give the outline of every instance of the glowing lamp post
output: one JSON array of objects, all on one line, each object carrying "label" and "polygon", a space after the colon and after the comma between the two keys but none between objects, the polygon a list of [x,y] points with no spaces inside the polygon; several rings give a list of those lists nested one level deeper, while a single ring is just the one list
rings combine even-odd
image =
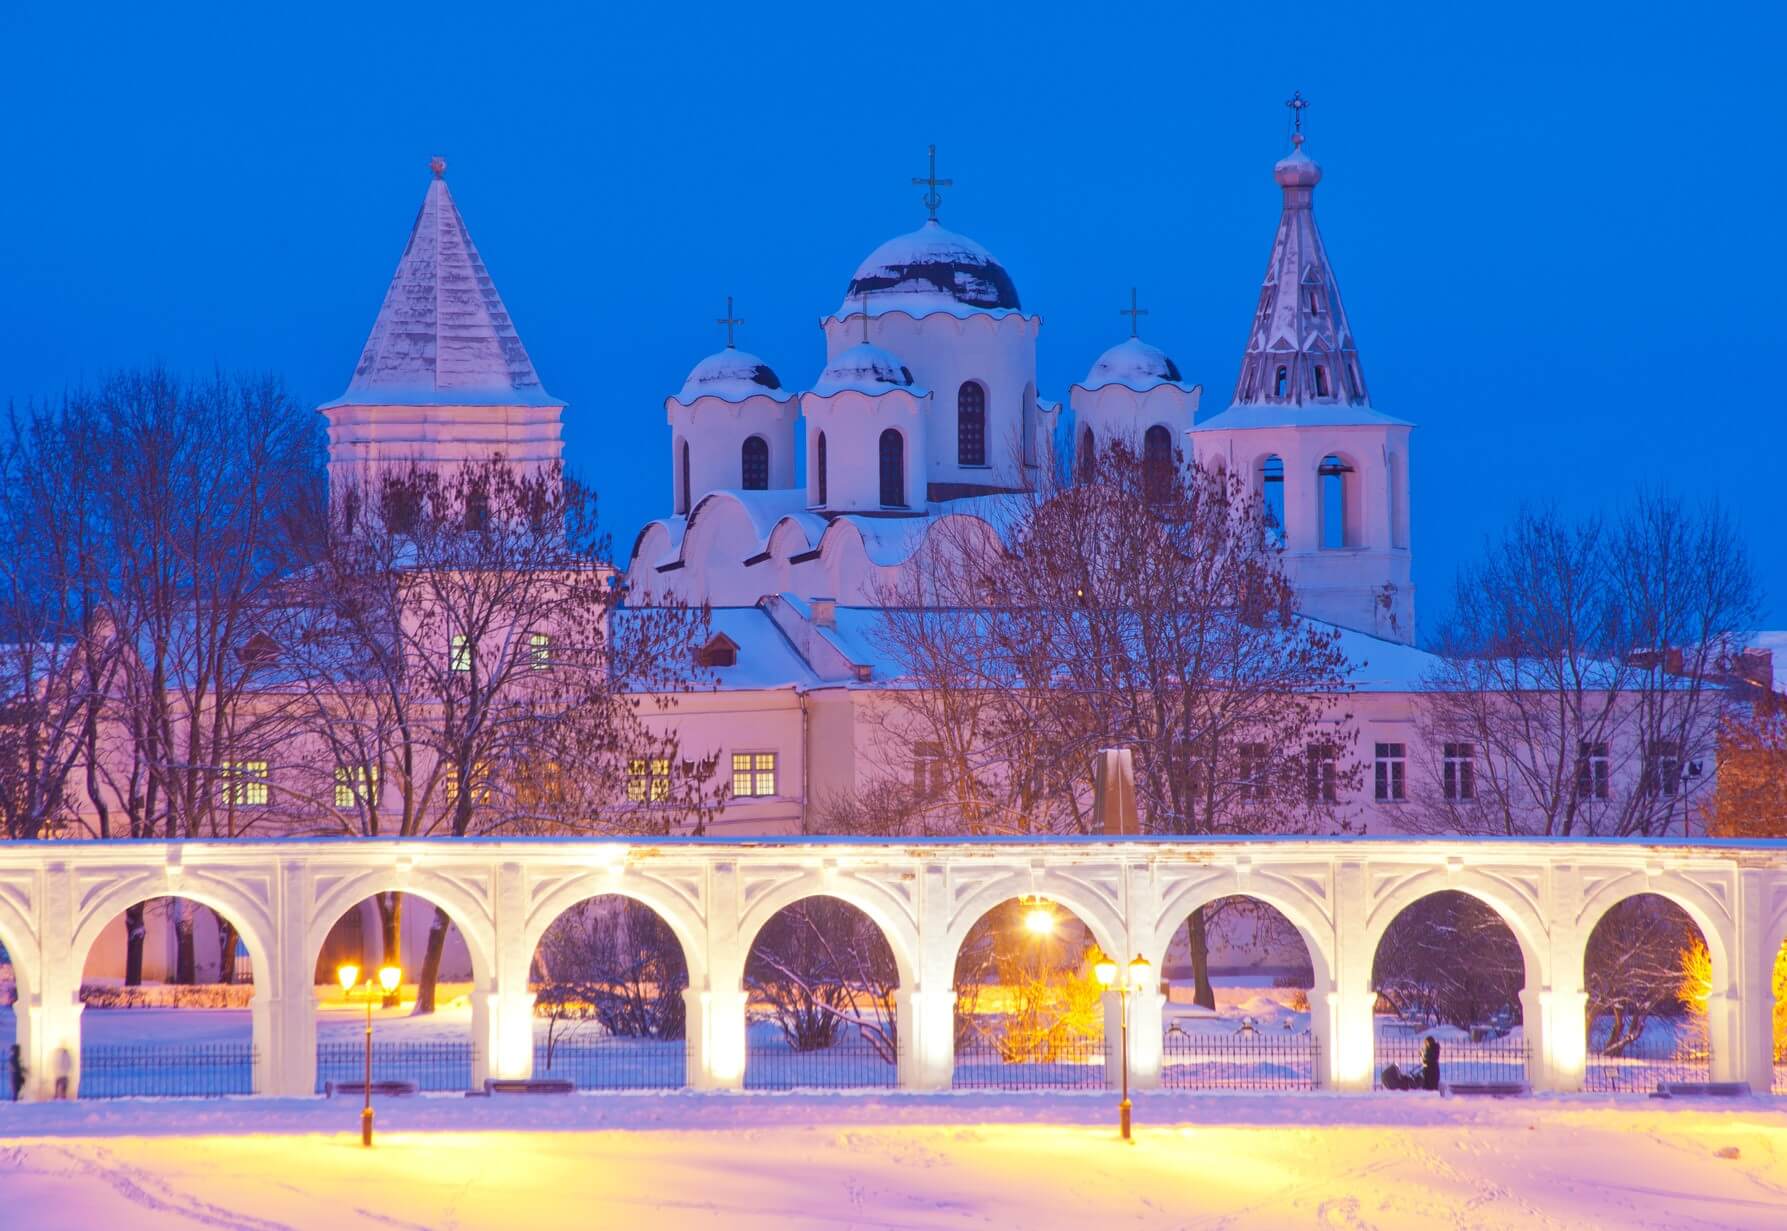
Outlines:
[{"label": "glowing lamp post", "polygon": [[[373,1001],[376,995],[373,975],[369,970],[365,981],[366,1003],[364,1090],[364,1103],[361,1117],[362,1143],[366,1148],[372,1145],[374,1114],[371,1098],[372,1078]],[[376,976],[377,986],[386,994],[394,992],[401,983],[401,969],[395,965],[386,965],[379,969]],[[352,962],[338,966],[337,976],[345,996],[351,996],[352,989],[360,982],[361,968]]]},{"label": "glowing lamp post", "polygon": [[1120,1038],[1121,1097],[1119,1105],[1120,1135],[1123,1140],[1131,1141],[1132,1104],[1129,1091],[1129,1076],[1130,1064],[1128,1004],[1130,993],[1146,989],[1151,975],[1151,964],[1140,954],[1127,965],[1127,981],[1119,982],[1119,963],[1101,953],[1094,965],[1094,972],[1099,985],[1107,991],[1114,989],[1118,992],[1120,1003]]}]

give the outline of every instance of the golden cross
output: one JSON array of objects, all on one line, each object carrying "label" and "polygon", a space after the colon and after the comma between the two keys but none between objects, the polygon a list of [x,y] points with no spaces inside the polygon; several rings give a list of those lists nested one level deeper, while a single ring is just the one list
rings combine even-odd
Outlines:
[{"label": "golden cross", "polygon": [[929,174],[924,178],[913,177],[912,182],[914,186],[927,186],[927,191],[922,200],[929,212],[930,220],[936,221],[938,208],[941,202],[941,197],[937,190],[940,186],[953,186],[953,180],[936,178],[936,146],[932,143],[928,146]]},{"label": "golden cross", "polygon": [[727,349],[735,349],[734,326],[745,323],[743,319],[734,316],[733,296],[727,296],[726,317],[717,319],[715,323],[723,325],[727,328]]},{"label": "golden cross", "polygon": [[1137,288],[1131,287],[1131,303],[1129,308],[1120,310],[1120,315],[1130,316],[1132,325],[1132,338],[1139,337],[1139,316],[1149,314],[1148,310],[1139,308],[1137,300]]}]

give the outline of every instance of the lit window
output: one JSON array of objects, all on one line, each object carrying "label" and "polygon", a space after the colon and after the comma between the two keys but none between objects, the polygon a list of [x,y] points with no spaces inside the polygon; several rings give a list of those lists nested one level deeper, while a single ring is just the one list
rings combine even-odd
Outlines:
[{"label": "lit window", "polygon": [[732,793],[738,797],[764,797],[773,796],[777,793],[776,784],[777,757],[775,753],[733,753],[732,758]]},{"label": "lit window", "polygon": [[[490,772],[488,762],[477,762],[468,776],[471,801],[476,805],[486,805],[491,801]],[[450,808],[457,804],[459,797],[459,775],[455,767],[449,766],[444,785],[446,804]]]},{"label": "lit window", "polygon": [[269,766],[267,761],[232,761],[222,765],[223,801],[229,805],[258,807],[267,805],[270,799]]},{"label": "lit window", "polygon": [[530,665],[533,670],[547,670],[551,665],[551,635],[540,633],[530,634],[529,643]]},{"label": "lit window", "polygon": [[1337,803],[1337,762],[1334,746],[1327,744],[1311,744],[1307,750],[1307,781],[1306,788],[1308,801],[1312,803]]},{"label": "lit window", "polygon": [[377,804],[378,766],[356,767],[338,766],[335,771],[334,803],[337,808],[353,808],[363,801],[370,805]]},{"label": "lit window", "polygon": [[472,669],[472,645],[466,634],[453,634],[450,643],[450,670],[456,673],[469,673]]},{"label": "lit window", "polygon": [[663,802],[670,798],[671,773],[671,761],[667,758],[633,758],[629,761],[627,795],[632,803]]},{"label": "lit window", "polygon": [[1609,798],[1610,775],[1610,763],[1607,743],[1594,741],[1579,741],[1576,781],[1576,795],[1581,799],[1604,800]]},{"label": "lit window", "polygon": [[1449,801],[1472,801],[1475,796],[1475,745],[1467,742],[1443,744],[1442,778],[1444,798]]},{"label": "lit window", "polygon": [[1380,802],[1403,802],[1406,798],[1406,745],[1402,743],[1375,743],[1374,786],[1375,799]]}]

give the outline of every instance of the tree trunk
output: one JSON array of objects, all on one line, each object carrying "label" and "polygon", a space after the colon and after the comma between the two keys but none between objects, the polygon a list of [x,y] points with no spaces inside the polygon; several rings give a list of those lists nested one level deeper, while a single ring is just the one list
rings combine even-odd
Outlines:
[{"label": "tree trunk", "polygon": [[1213,1012],[1215,1008],[1214,990],[1210,981],[1208,942],[1203,907],[1191,913],[1187,921],[1188,940],[1194,980],[1194,1003]]},{"label": "tree trunk", "polygon": [[182,986],[190,986],[196,982],[196,953],[194,943],[194,917],[191,905],[182,898],[169,899],[174,921],[177,949],[175,983]]},{"label": "tree trunk", "polygon": [[445,938],[451,923],[445,911],[437,907],[431,927],[421,973],[418,982],[418,993],[413,1015],[431,1014],[435,1008],[435,988],[444,951]]},{"label": "tree trunk", "polygon": [[[380,893],[375,898],[380,918],[383,946],[383,964],[402,967],[402,940],[403,894],[396,892]],[[383,998],[383,1008],[395,1008],[401,1003],[401,986]]]},{"label": "tree trunk", "polygon": [[144,950],[146,934],[146,902],[141,902],[126,908],[124,915],[126,936],[125,986],[140,987],[142,980]]},{"label": "tree trunk", "polygon": [[233,924],[222,915],[212,912],[217,920],[218,930],[219,984],[229,985],[236,982],[237,946],[238,934]]}]

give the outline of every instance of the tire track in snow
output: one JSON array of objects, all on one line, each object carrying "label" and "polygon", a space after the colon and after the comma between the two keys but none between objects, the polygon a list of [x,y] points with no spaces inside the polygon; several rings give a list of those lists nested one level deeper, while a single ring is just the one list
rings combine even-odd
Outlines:
[{"label": "tire track in snow", "polygon": [[131,1204],[140,1208],[185,1219],[203,1226],[218,1228],[222,1231],[299,1231],[290,1224],[239,1213],[186,1194],[176,1194],[163,1181],[142,1169],[128,1165],[103,1147],[92,1147],[91,1156],[86,1156],[72,1147],[58,1145],[39,1147],[68,1160],[70,1167],[65,1173],[100,1179]]}]

